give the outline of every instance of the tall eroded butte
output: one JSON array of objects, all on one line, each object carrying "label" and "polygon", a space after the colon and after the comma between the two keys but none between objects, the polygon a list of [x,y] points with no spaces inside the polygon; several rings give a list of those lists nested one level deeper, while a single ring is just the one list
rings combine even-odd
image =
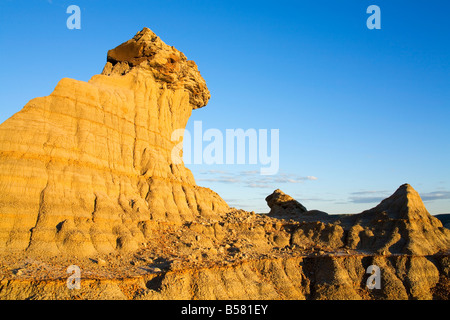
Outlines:
[{"label": "tall eroded butte", "polygon": [[192,174],[185,166],[172,160],[172,151],[180,141],[172,141],[172,133],[177,129],[184,129],[193,109],[204,107],[210,98],[209,91],[194,62],[188,60],[183,53],[167,45],[148,28],[144,28],[130,40],[109,51],[103,72],[86,82],[63,78],[49,96],[32,99],[24,108],[0,125],[0,251],[26,250],[30,253],[86,255],[111,252],[116,250],[133,251],[146,241],[155,223],[180,223],[194,220],[201,215],[210,218],[218,217],[228,209],[228,205],[213,191],[197,186]]}]

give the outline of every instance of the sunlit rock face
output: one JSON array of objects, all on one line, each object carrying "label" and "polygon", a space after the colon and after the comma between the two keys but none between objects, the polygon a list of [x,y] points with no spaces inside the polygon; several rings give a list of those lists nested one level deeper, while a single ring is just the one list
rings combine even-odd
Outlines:
[{"label": "sunlit rock face", "polygon": [[85,255],[110,252],[116,250],[133,251],[146,242],[146,238],[157,223],[177,223],[194,220],[200,216],[212,218],[220,216],[229,206],[213,191],[197,186],[192,174],[182,163],[174,162],[172,152],[178,141],[171,141],[172,133],[177,129],[184,129],[193,109],[205,106],[211,96],[194,62],[187,60],[183,53],[161,41],[151,30],[145,28],[133,38],[108,52],[107,62],[101,75],[95,75],[87,82],[63,78],[49,96],[32,99],[22,110],[0,125],[0,251],[26,250],[31,253]]}]

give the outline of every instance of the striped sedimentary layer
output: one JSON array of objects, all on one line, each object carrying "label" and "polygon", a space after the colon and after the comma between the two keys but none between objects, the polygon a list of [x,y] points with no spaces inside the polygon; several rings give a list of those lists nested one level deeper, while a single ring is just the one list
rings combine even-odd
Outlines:
[{"label": "striped sedimentary layer", "polygon": [[31,253],[85,255],[110,252],[116,250],[133,251],[146,242],[147,224],[151,221],[177,223],[194,220],[200,215],[210,218],[219,217],[229,206],[213,191],[197,186],[191,173],[182,163],[174,162],[172,152],[179,141],[171,141],[172,133],[177,129],[184,129],[192,110],[206,105],[209,98],[209,92],[194,62],[190,61],[179,51],[165,44],[149,29],[144,29],[132,39],[108,53],[108,61],[102,74],[94,76],[87,82],[63,78],[49,96],[33,99],[19,112],[0,125],[0,251],[27,250]]}]

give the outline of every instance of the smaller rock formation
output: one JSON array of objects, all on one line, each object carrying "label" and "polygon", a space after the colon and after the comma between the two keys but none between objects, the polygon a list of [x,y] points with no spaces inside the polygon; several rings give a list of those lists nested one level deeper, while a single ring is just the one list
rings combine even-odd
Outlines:
[{"label": "smaller rock formation", "polygon": [[291,219],[290,218],[296,219],[297,218],[305,220],[311,220],[316,221],[317,219],[327,217],[328,215],[327,213],[322,211],[316,210],[308,210],[299,202],[279,189],[277,189],[270,195],[266,197],[266,201],[271,210],[268,215],[272,217],[283,218]]},{"label": "smaller rock formation", "polygon": [[419,194],[408,184],[404,184],[398,188],[396,192],[375,207],[359,214],[354,225],[350,231],[349,240],[354,239],[353,235],[357,233],[363,235],[368,240],[365,245],[359,243],[358,248],[364,247],[384,253],[401,253],[421,255],[435,254],[439,251],[445,250],[450,247],[450,231],[442,226],[442,222],[430,214],[425,207]]},{"label": "smaller rock formation", "polygon": [[307,210],[303,205],[290,196],[286,194],[282,191],[280,189],[276,189],[273,193],[265,198],[267,203],[270,208],[269,216],[294,216],[306,212]]},{"label": "smaller rock formation", "polygon": [[336,214],[330,215],[316,210],[308,211],[297,201],[280,190],[276,190],[265,199],[271,209],[269,216],[284,219],[292,219],[300,223],[292,235],[292,243],[298,245],[316,243],[334,248],[345,248],[367,252],[374,252],[385,255],[396,254],[430,255],[446,251],[450,246],[450,231],[444,227],[441,221],[430,214],[425,207],[419,194],[408,184],[404,184],[397,189],[395,193],[373,208],[358,214]]}]

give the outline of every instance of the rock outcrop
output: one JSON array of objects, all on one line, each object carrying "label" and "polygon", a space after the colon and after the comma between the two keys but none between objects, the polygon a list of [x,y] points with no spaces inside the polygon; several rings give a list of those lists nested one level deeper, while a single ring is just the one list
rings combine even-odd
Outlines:
[{"label": "rock outcrop", "polygon": [[270,216],[277,216],[281,215],[288,216],[293,216],[307,212],[307,209],[300,203],[290,196],[286,194],[282,191],[280,189],[276,189],[274,192],[265,198],[266,201],[271,210],[268,214]]},{"label": "rock outcrop", "polygon": [[[375,250],[382,253],[400,253],[420,255],[427,255],[434,254],[440,251],[447,251],[450,247],[450,230],[444,228],[441,221],[431,215],[425,207],[419,194],[409,184],[404,184],[397,189],[397,191],[374,208],[363,212],[355,217],[356,221],[351,230],[349,241],[357,248],[369,250]],[[364,237],[364,243],[360,242],[362,237]]]},{"label": "rock outcrop", "polygon": [[[404,184],[397,189],[395,193],[373,208],[359,214],[329,215],[320,211],[305,211],[298,207],[298,202],[278,190],[268,197],[268,203],[271,208],[269,215],[284,218],[292,219],[302,223],[294,230],[292,240],[294,244],[311,243],[319,243],[335,248],[344,248],[362,250],[366,252],[376,252],[382,254],[402,254],[429,255],[447,251],[450,247],[450,230],[444,227],[441,221],[430,214],[425,207],[418,193],[409,184]],[[276,202],[272,199],[283,199]]]},{"label": "rock outcrop", "polygon": [[304,219],[309,219],[315,221],[319,218],[328,216],[328,214],[322,211],[316,210],[308,210],[299,202],[279,189],[276,189],[274,192],[265,198],[266,202],[270,209],[268,216],[289,219],[289,218]]},{"label": "rock outcrop", "polygon": [[192,110],[206,105],[210,96],[208,89],[194,62],[187,60],[183,53],[164,43],[149,29],[145,28],[132,39],[108,52],[107,62],[102,74],[93,76],[87,83],[65,78],[60,81],[50,96],[33,99],[19,112],[0,125],[0,251],[26,250],[30,253],[85,255],[110,252],[116,250],[133,251],[146,242],[146,235],[155,222],[181,223],[201,216],[218,217],[228,209],[227,204],[213,191],[197,186],[191,172],[181,163],[172,159],[179,141],[172,141],[172,133],[178,129],[184,129]]}]

